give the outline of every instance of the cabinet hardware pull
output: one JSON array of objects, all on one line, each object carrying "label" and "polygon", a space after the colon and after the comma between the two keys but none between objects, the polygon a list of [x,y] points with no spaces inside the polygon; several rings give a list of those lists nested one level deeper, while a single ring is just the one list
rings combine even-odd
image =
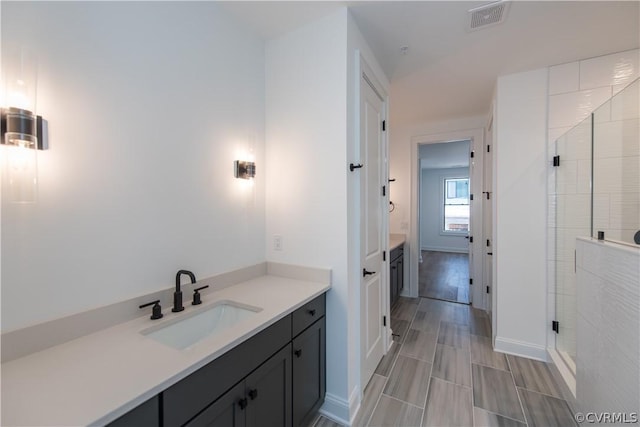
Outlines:
[{"label": "cabinet hardware pull", "polygon": [[247,399],[245,398],[238,400],[238,404],[241,410],[244,410],[246,408],[247,404]]},{"label": "cabinet hardware pull", "polygon": [[316,311],[315,309],[311,309],[309,311],[308,309],[308,313],[312,316],[315,316]]},{"label": "cabinet hardware pull", "polygon": [[367,271],[364,267],[363,270],[363,277],[364,277],[368,275],[372,275],[376,273],[375,271]]},{"label": "cabinet hardware pull", "polygon": [[248,394],[251,399],[251,400],[255,400],[257,398],[258,394],[258,393],[257,389],[253,389],[249,391]]},{"label": "cabinet hardware pull", "polygon": [[300,356],[301,358],[302,351],[303,350],[299,349],[294,351],[294,355],[299,358]]}]

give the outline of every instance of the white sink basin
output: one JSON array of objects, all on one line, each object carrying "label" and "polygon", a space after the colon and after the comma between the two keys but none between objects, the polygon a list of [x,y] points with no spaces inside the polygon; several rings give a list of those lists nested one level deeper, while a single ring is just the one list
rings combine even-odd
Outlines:
[{"label": "white sink basin", "polygon": [[188,348],[203,339],[219,333],[250,318],[263,309],[229,301],[221,301],[211,306],[196,311],[171,322],[149,328],[141,332],[144,335],[166,345],[180,350]]}]

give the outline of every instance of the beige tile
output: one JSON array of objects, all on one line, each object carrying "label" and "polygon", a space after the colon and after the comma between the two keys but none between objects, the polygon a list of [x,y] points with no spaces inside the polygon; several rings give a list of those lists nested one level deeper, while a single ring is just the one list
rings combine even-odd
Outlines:
[{"label": "beige tile", "polygon": [[437,335],[435,334],[424,332],[414,329],[410,329],[407,334],[403,345],[400,354],[408,357],[412,357],[418,359],[431,363],[433,360],[437,339]]},{"label": "beige tile", "polygon": [[471,389],[466,387],[450,383],[433,377],[429,389],[429,393],[423,419],[423,426],[471,426],[473,422],[472,419],[472,400]]},{"label": "beige tile", "polygon": [[375,427],[379,426],[384,427],[390,426],[409,427],[419,426],[422,418],[423,409],[384,395],[382,395],[368,425],[371,427]]},{"label": "beige tile", "polygon": [[438,344],[436,350],[433,365],[432,376],[457,384],[471,387],[471,380],[470,355],[469,350]]},{"label": "beige tile", "polygon": [[473,387],[473,399],[475,406],[503,416],[521,421],[525,421],[512,376],[509,372],[474,364],[472,365]]},{"label": "beige tile", "polygon": [[343,425],[335,422],[332,420],[323,416],[320,416],[320,417],[316,423],[315,423],[314,427],[343,427]]},{"label": "beige tile", "polygon": [[473,411],[474,415],[474,427],[526,427],[526,425],[518,421],[495,414],[480,408],[474,407]]},{"label": "beige tile", "polygon": [[387,395],[422,408],[425,402],[431,369],[431,364],[420,360],[399,355],[385,387],[383,393]]},{"label": "beige tile", "polygon": [[385,377],[388,377],[399,353],[401,345],[394,341],[389,351],[385,354],[380,362],[376,368],[375,373]]},{"label": "beige tile", "polygon": [[398,300],[394,305],[391,310],[391,317],[401,320],[405,320],[410,322],[413,318],[417,310],[418,304],[414,303],[408,299]]},{"label": "beige tile", "polygon": [[520,388],[517,388],[521,398],[527,421],[529,427],[568,427],[577,425],[566,401]]},{"label": "beige tile", "polygon": [[414,318],[411,328],[414,329],[420,330],[424,332],[437,334],[439,329],[440,323],[440,312],[429,312],[417,311]]},{"label": "beige tile", "polygon": [[386,377],[374,374],[368,384],[365,388],[363,393],[363,397],[358,415],[354,421],[354,426],[366,426],[368,423],[379,399],[386,381]]},{"label": "beige tile", "polygon": [[561,389],[556,382],[551,371],[545,362],[509,355],[508,359],[515,383],[519,387],[557,397],[562,397]]},{"label": "beige tile", "polygon": [[401,344],[405,339],[410,322],[406,320],[391,318],[391,327],[393,336],[393,340]]},{"label": "beige tile", "polygon": [[440,328],[438,336],[438,343],[469,350],[470,346],[469,340],[470,330],[468,326],[461,325],[454,323],[442,321],[440,325]]},{"label": "beige tile", "polygon": [[479,336],[471,335],[471,361],[474,363],[499,369],[509,371],[509,367],[505,354],[494,351],[491,344],[491,339]]}]

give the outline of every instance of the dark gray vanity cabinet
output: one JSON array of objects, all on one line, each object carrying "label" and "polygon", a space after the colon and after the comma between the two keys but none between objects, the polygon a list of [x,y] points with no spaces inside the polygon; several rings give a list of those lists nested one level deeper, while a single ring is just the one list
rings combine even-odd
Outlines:
[{"label": "dark gray vanity cabinet", "polygon": [[109,427],[183,427],[215,427],[219,426],[248,427],[295,427],[307,424],[324,401],[326,379],[325,354],[326,345],[325,326],[325,295],[323,294],[293,312],[168,388],[161,393],[110,424]]},{"label": "dark gray vanity cabinet", "polygon": [[158,426],[160,422],[159,400],[159,396],[155,396],[150,399],[109,424],[110,427],[125,427],[138,426],[142,427],[151,426]]},{"label": "dark gray vanity cabinet", "polygon": [[278,352],[241,382],[227,392],[192,420],[185,425],[189,427],[243,427],[247,426],[284,427],[291,427],[291,345],[289,344]]},{"label": "dark gray vanity cabinet", "polygon": [[293,358],[293,426],[307,425],[324,401],[326,372],[325,353],[326,347],[325,296],[324,294],[301,307],[292,314],[292,322],[293,338],[292,342]]},{"label": "dark gray vanity cabinet", "polygon": [[393,307],[404,287],[404,245],[401,245],[390,251],[390,303]]}]

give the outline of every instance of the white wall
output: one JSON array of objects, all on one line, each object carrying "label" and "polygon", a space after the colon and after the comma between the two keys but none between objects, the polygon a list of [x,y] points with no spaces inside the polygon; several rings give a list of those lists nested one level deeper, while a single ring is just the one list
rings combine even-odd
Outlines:
[{"label": "white wall", "polygon": [[459,252],[468,253],[468,241],[464,235],[446,235],[442,233],[443,193],[443,178],[469,177],[469,167],[466,168],[428,169],[422,169],[420,190],[421,194],[420,201],[421,205],[420,212],[420,235],[421,250],[441,251],[450,252]]},{"label": "white wall", "polygon": [[497,83],[494,154],[494,170],[496,182],[495,195],[496,204],[494,253],[496,258],[495,290],[497,294],[497,324],[495,349],[546,360],[546,332],[547,326],[546,293],[546,248],[545,229],[547,221],[546,198],[547,165],[546,144],[547,122],[547,68],[500,77]]},{"label": "white wall", "polygon": [[[50,149],[39,156],[39,203],[19,206],[2,199],[2,331],[6,331],[173,286],[176,270],[186,267],[200,278],[264,261],[264,189],[265,169],[263,155],[264,111],[264,44],[213,3],[194,3],[2,2],[2,46],[28,46],[39,55],[38,112],[49,121]],[[233,178],[233,162],[250,142],[254,146],[258,172],[254,188]]]},{"label": "white wall", "polygon": [[[359,129],[356,97],[359,80],[356,71],[356,48],[368,62],[386,87],[388,82],[345,7],[328,16],[268,42],[266,52],[266,151],[267,164],[266,219],[267,261],[327,267],[332,269],[332,288],[327,297],[327,394],[323,410],[333,418],[346,423],[354,416],[360,399],[359,270],[360,265],[359,242],[359,197],[359,181],[348,172],[348,163],[357,159]],[[282,235],[282,251],[273,249],[273,235]]]},{"label": "white wall", "polygon": [[[267,166],[266,217],[267,261],[326,267],[332,268],[332,289],[327,295],[327,398],[343,404],[343,412],[338,416],[349,418],[348,408],[350,365],[348,331],[351,326],[347,308],[350,304],[347,267],[347,13],[345,8],[301,28],[269,41],[266,48],[266,156]],[[274,234],[282,236],[282,251],[275,251],[272,243]]]}]

